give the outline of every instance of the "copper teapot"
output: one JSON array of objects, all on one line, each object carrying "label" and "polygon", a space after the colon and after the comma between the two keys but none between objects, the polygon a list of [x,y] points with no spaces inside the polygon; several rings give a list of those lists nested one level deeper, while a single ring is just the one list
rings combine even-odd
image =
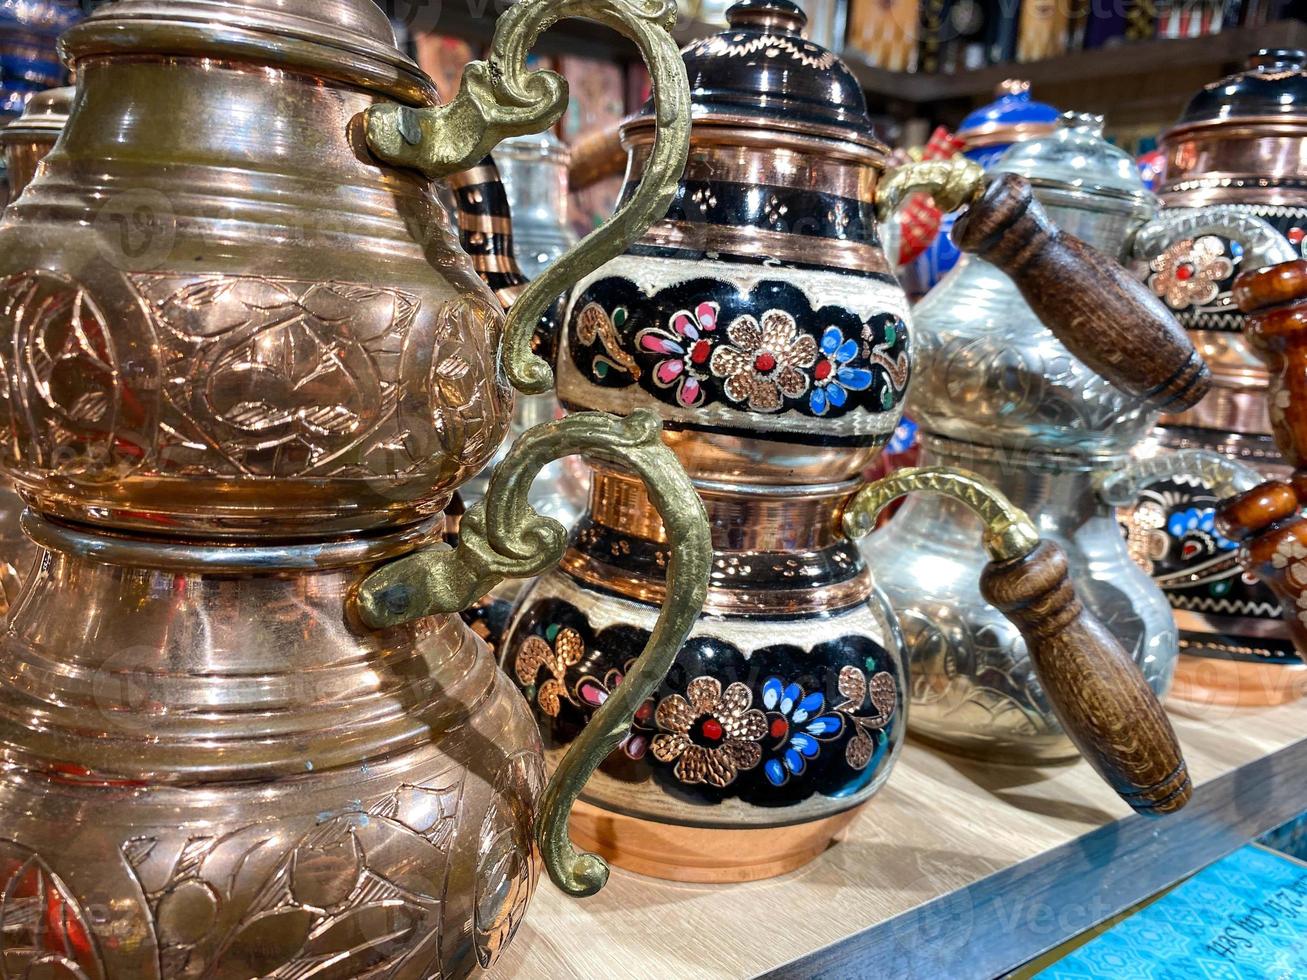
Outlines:
[{"label": "copper teapot", "polygon": [[[1242,334],[1245,321],[1233,297],[1233,282],[1241,272],[1301,257],[1307,234],[1307,52],[1267,48],[1252,54],[1242,70],[1202,87],[1160,139],[1163,164],[1158,193],[1165,210],[1186,209],[1221,217],[1226,227],[1217,230],[1196,225],[1154,237],[1140,270],[1150,288],[1168,304],[1203,354],[1213,373],[1213,389],[1199,405],[1163,416],[1154,441],[1161,450],[1206,449],[1254,467],[1265,477],[1286,478],[1291,473],[1275,448],[1266,401],[1267,371]],[[1209,527],[1222,490],[1186,479],[1159,484],[1123,515],[1133,537],[1148,540],[1153,556],[1147,564],[1174,607],[1183,652],[1177,673],[1176,695],[1235,703],[1264,704],[1292,699],[1307,690],[1307,672],[1296,659],[1274,595],[1241,570],[1216,534],[1185,535],[1188,514]]]},{"label": "copper teapot", "polygon": [[[858,83],[834,54],[803,38],[804,13],[788,0],[744,0],[728,10],[728,29],[684,49],[694,100],[690,158],[670,208],[627,253],[580,281],[568,299],[557,363],[559,399],[568,410],[655,410],[665,421],[664,439],[691,473],[711,518],[714,557],[707,603],[667,678],[637,712],[636,725],[586,787],[572,823],[574,837],[625,868],[682,880],[739,880],[779,874],[820,854],[889,775],[902,742],[907,691],[901,636],[895,616],[854,545],[888,502],[912,490],[942,494],[979,513],[989,562],[982,588],[1030,641],[1042,676],[1077,743],[1116,789],[1143,812],[1174,810],[1188,797],[1188,778],[1164,715],[1135,665],[1074,596],[1064,558],[1003,495],[970,474],[938,468],[904,471],[865,487],[860,477],[898,425],[912,364],[908,306],[881,249],[876,216],[921,189],[948,208],[969,207],[958,228],[961,245],[987,253],[1035,294],[1034,305],[1092,362],[1104,360],[1145,403],[1190,404],[1205,391],[1206,367],[1166,312],[1123,270],[1051,228],[1019,177],[985,188],[979,168],[965,160],[917,164],[889,174]],[[551,763],[587,730],[594,709],[627,692],[630,660],[652,628],[674,532],[661,524],[646,492],[619,467],[594,459],[589,507],[561,564],[529,588],[510,625],[502,656],[536,710]],[[652,109],[623,125],[629,180],[647,172],[654,159]],[[1148,734],[1130,750],[1118,738],[1127,728]]]},{"label": "copper teapot", "polygon": [[[395,47],[391,26],[371,0],[292,5],[278,0],[124,0],[100,8],[61,42],[79,89],[62,138],[0,224],[0,318],[9,341],[0,353],[1,466],[28,503],[23,527],[41,551],[11,611],[0,660],[0,861],[8,895],[32,911],[1,937],[6,972],[104,978],[336,974],[459,977],[490,963],[513,935],[537,881],[537,852],[561,887],[579,895],[601,887],[607,869],[566,842],[567,813],[580,785],[669,665],[704,597],[710,546],[703,508],[651,416],[579,415],[526,433],[498,470],[485,501],[466,515],[458,550],[439,545],[449,496],[493,455],[509,424],[513,385],[540,391],[550,373],[527,349],[532,325],[558,292],[628,244],[667,204],[686,155],[689,89],[670,28],[675,8],[636,0],[522,0],[501,17],[489,61],[468,65],[459,95],[441,108],[431,81]],[[583,448],[644,478],[673,533],[668,610],[631,676],[630,699],[615,698],[546,787],[537,730],[523,701],[457,614],[505,576],[535,574],[562,553],[564,530],[528,507],[530,480],[551,459]],[[428,179],[473,168],[501,136],[547,128],[564,109],[566,87],[555,74],[525,70],[526,51],[549,23],[583,14],[633,36],[651,67],[659,122],[655,162],[622,214],[522,293],[509,319],[467,259]]]}]

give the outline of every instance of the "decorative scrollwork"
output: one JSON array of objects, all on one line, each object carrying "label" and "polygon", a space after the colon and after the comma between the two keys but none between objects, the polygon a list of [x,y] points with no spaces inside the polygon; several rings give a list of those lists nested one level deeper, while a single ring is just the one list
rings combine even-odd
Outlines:
[{"label": "decorative scrollwork", "polygon": [[1150,486],[1180,476],[1193,476],[1220,500],[1252,489],[1263,481],[1262,475],[1250,467],[1224,455],[1204,450],[1186,449],[1134,461],[1123,468],[1101,472],[1094,481],[1102,501],[1112,506],[1125,507],[1135,504],[1141,491]]},{"label": "decorative scrollwork", "polygon": [[563,18],[582,17],[607,25],[636,43],[651,74],[657,128],[654,146],[638,189],[608,221],[551,266],[527,288],[509,314],[503,351],[505,370],[515,387],[527,393],[542,393],[552,386],[552,372],[547,363],[529,350],[532,331],[550,304],[573,284],[621,253],[657,219],[667,212],[689,153],[690,95],[685,66],[670,33],[676,19],[676,6],[667,0],[523,0],[508,7],[499,19],[489,58],[467,65],[458,94],[444,107],[421,109],[395,105],[377,105],[367,112],[367,138],[377,156],[397,165],[414,167],[436,178],[472,167],[505,137],[547,130],[561,116],[567,101],[567,83],[554,72],[526,69],[526,57],[541,33]]},{"label": "decorative scrollwork", "polygon": [[926,491],[942,494],[963,503],[977,514],[985,524],[984,544],[992,560],[1004,561],[1027,556],[1039,543],[1038,533],[1027,515],[997,490],[972,473],[943,467],[903,468],[862,488],[845,507],[843,517],[844,532],[851,538],[859,538],[871,532],[881,511],[896,499],[914,491]]},{"label": "decorative scrollwork", "polygon": [[651,501],[659,513],[673,548],[667,576],[667,599],[644,651],[625,679],[600,708],[564,758],[544,792],[537,835],[550,876],[559,887],[574,895],[591,895],[606,883],[608,868],[597,856],[575,852],[566,832],[570,809],[590,775],[624,737],[639,706],[652,694],[667,673],[698,616],[706,596],[712,553],[707,518],[699,497],[673,453],[662,443],[659,419],[651,412],[639,411],[624,419],[588,411],[536,427],[522,436],[492,476],[487,495],[463,516],[457,550],[443,546],[403,558],[374,572],[359,587],[357,603],[362,621],[371,628],[384,628],[436,613],[455,613],[472,604],[505,578],[535,576],[563,557],[567,532],[559,522],[535,513],[528,501],[530,486],[544,464],[576,452],[633,470],[643,478]]}]

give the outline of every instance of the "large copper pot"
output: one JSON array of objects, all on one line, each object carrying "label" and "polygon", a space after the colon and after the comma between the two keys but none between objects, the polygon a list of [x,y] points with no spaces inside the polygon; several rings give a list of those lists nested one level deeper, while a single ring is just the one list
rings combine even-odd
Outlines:
[{"label": "large copper pot", "polygon": [[[525,0],[503,16],[491,61],[469,66],[460,95],[440,110],[432,83],[396,49],[389,22],[369,0],[331,0],[308,13],[281,0],[127,0],[101,8],[62,41],[79,89],[64,135],[0,226],[2,467],[29,503],[24,528],[42,550],[11,613],[0,651],[0,861],[8,923],[1,938],[5,975],[122,978],[225,976],[461,976],[492,961],[516,929],[537,880],[537,846],[552,877],[574,894],[601,887],[606,869],[566,843],[566,817],[579,785],[636,708],[617,698],[546,789],[538,734],[524,703],[456,613],[506,576],[538,573],[562,552],[562,529],[527,506],[530,479],[552,458],[584,448],[646,477],[679,541],[669,613],[632,679],[632,696],[658,683],[703,598],[709,545],[701,506],[649,415],[622,420],[591,413],[524,434],[467,520],[458,550],[432,550],[450,494],[494,453],[509,424],[512,382],[538,391],[549,372],[525,350],[530,328],[557,289],[623,247],[665,206],[685,156],[688,90],[662,5]],[[536,313],[508,318],[473,269],[426,177],[474,166],[501,136],[548,127],[566,102],[560,79],[524,69],[525,51],[548,23],[581,12],[635,36],[654,73],[660,118],[659,159],[624,215],[517,306]]]}]

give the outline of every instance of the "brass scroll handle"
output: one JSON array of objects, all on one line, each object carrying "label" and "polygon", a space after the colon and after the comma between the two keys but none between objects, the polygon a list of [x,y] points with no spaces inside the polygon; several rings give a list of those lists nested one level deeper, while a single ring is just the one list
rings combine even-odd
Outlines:
[{"label": "brass scroll handle", "polygon": [[940,467],[900,470],[859,490],[844,509],[843,526],[850,538],[868,534],[881,510],[899,496],[918,490],[945,494],[974,510],[986,524],[984,543],[991,560],[981,575],[981,594],[1014,624],[1024,639],[1040,681],[1063,727],[1086,759],[1131,807],[1145,815],[1161,815],[1181,808],[1193,793],[1188,771],[1170,722],[1134,662],[1104,626],[1082,605],[1069,579],[1067,557],[1055,543],[1040,540],[1030,519],[1000,493],[973,475]]},{"label": "brass scroll handle", "polygon": [[1013,173],[1000,174],[985,187],[983,175],[972,162],[955,160],[909,163],[888,175],[878,193],[878,206],[883,214],[913,191],[928,190],[943,206],[968,205],[953,227],[953,237],[957,247],[994,265],[1012,280],[1030,309],[1072,354],[1107,381],[1151,410],[1177,412],[1197,404],[1211,387],[1210,371],[1190,339],[1156,295],[1112,259],[1054,226],[1035,197],[1030,181]]},{"label": "brass scroll handle", "polygon": [[382,567],[367,577],[358,590],[357,605],[362,621],[371,628],[386,628],[428,615],[460,612],[505,579],[535,576],[560,560],[566,547],[566,530],[555,520],[538,515],[527,502],[530,486],[544,464],[577,453],[633,470],[643,479],[651,502],[663,520],[672,549],[667,578],[667,596],[652,633],[636,663],[572,744],[545,789],[537,824],[537,837],[550,878],[563,890],[577,897],[592,894],[602,888],[608,876],[608,866],[596,855],[576,852],[567,834],[570,811],[590,775],[627,734],[637,709],[658,688],[700,612],[706,597],[712,552],[708,521],[700,498],[673,452],[661,440],[661,422],[654,413],[641,410],[624,419],[589,411],[535,427],[522,435],[491,477],[487,495],[463,516],[458,547],[419,552]]},{"label": "brass scroll handle", "polygon": [[1256,487],[1264,479],[1257,471],[1246,465],[1221,454],[1205,450],[1185,449],[1131,462],[1121,468],[1105,470],[1095,478],[1095,487],[1104,503],[1116,507],[1126,507],[1135,503],[1141,491],[1152,485],[1179,476],[1192,476],[1221,499],[1234,496]]},{"label": "brass scroll handle", "polygon": [[417,168],[435,179],[471,167],[505,137],[543,131],[559,119],[567,103],[567,83],[552,71],[526,69],[526,56],[540,34],[559,20],[572,16],[603,22],[636,43],[651,75],[656,126],[654,147],[638,188],[608,222],[586,237],[530,284],[510,311],[505,328],[503,363],[510,382],[524,393],[537,394],[550,390],[553,374],[547,362],[530,351],[531,334],[552,302],[578,281],[628,248],[653,222],[667,213],[689,153],[690,93],[685,65],[670,32],[676,21],[676,5],[670,0],[518,0],[499,17],[488,59],[467,65],[458,94],[446,106],[418,109],[393,104],[373,106],[367,113],[367,139],[376,156],[396,165]]}]

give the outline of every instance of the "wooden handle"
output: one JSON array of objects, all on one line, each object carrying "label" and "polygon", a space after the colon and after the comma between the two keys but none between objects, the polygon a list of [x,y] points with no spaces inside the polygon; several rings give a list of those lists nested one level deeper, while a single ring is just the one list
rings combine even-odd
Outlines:
[{"label": "wooden handle", "polygon": [[1224,502],[1218,509],[1216,517],[1218,527],[1225,536],[1241,543],[1240,557],[1245,569],[1267,585],[1280,601],[1285,622],[1299,656],[1307,661],[1307,521],[1302,516],[1303,499],[1307,496],[1307,472],[1300,470],[1293,475],[1292,482],[1270,481]]},{"label": "wooden handle", "polygon": [[1192,795],[1192,784],[1176,736],[1161,706],[1132,659],[1103,625],[1082,605],[1068,577],[1067,559],[1058,545],[1044,540],[1025,557],[988,564],[981,577],[981,594],[1015,624],[1023,637],[1043,688],[1068,735],[1095,769],[1136,811],[1146,815],[1160,815],[1180,809]]},{"label": "wooden handle", "polygon": [[580,191],[611,177],[622,175],[625,171],[627,156],[620,139],[620,123],[588,134],[570,146],[569,185],[571,192]]},{"label": "wooden handle", "polygon": [[1065,347],[1095,372],[1156,410],[1176,412],[1196,404],[1208,392],[1211,374],[1190,340],[1163,304],[1116,262],[1055,227],[1034,198],[1029,181],[1012,173],[997,178],[954,226],[954,240],[961,250],[981,256],[1011,277],[1029,306]]},{"label": "wooden handle", "polygon": [[1269,414],[1276,443],[1283,457],[1295,468],[1307,465],[1307,261],[1295,260],[1243,274],[1236,281],[1233,292],[1240,309],[1247,315],[1243,331],[1253,351],[1266,362],[1270,375],[1267,393]]}]

